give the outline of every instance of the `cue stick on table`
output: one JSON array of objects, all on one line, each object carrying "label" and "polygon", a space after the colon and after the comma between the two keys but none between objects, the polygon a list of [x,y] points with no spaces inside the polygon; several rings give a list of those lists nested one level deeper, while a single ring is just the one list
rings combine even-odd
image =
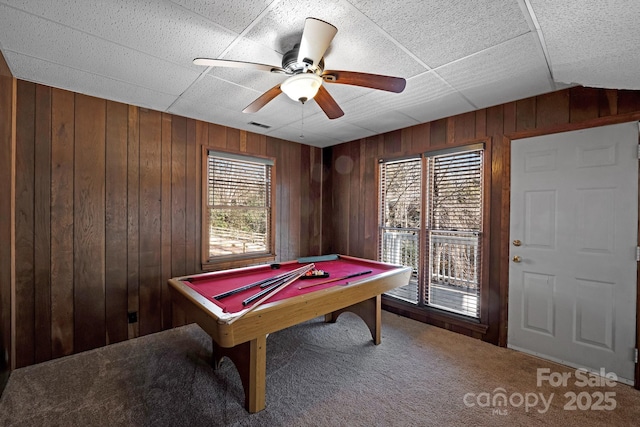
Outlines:
[{"label": "cue stick on table", "polygon": [[304,271],[299,272],[296,276],[290,279],[281,285],[276,289],[269,293],[259,300],[249,308],[243,311],[235,317],[232,318],[225,323],[229,325],[233,323],[245,315],[257,308],[263,303],[270,298],[288,286],[302,276],[308,271],[314,268],[315,264],[312,263],[302,268],[296,270],[304,269]]},{"label": "cue stick on table", "polygon": [[271,282],[274,282],[280,279],[291,275],[292,276],[296,274],[298,270],[302,270],[307,267],[305,266],[296,269],[289,272],[282,273],[273,277],[268,278],[260,280],[220,294],[213,296],[213,299],[218,300],[222,299],[240,292],[259,286],[264,287],[269,286]]},{"label": "cue stick on table", "polygon": [[283,277],[275,281],[271,282],[268,286],[264,288],[260,291],[242,301],[242,305],[245,306],[249,304],[264,295],[270,292],[294,276],[297,273],[295,273],[289,277]]},{"label": "cue stick on table", "polygon": [[299,286],[298,289],[300,290],[329,283],[343,280],[371,273],[373,271],[369,270],[345,276],[338,278],[331,279],[324,281],[316,283],[308,284],[309,285]]}]

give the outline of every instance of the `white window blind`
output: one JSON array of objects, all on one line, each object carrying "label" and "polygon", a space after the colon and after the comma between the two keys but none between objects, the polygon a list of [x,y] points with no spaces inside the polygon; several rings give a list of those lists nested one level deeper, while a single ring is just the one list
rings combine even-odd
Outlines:
[{"label": "white window blind", "polygon": [[422,197],[421,190],[422,165],[420,157],[386,162],[382,160],[379,165],[380,187],[380,204],[379,259],[384,262],[413,267],[413,273],[410,282],[407,286],[390,291],[390,295],[407,300],[414,303],[418,303],[418,277],[420,257],[419,252],[419,238],[420,232]]},{"label": "white window blind", "polygon": [[213,151],[209,151],[207,158],[207,172],[206,207],[209,251],[209,259],[254,253],[265,253],[270,250],[269,246],[271,229],[271,177],[273,162],[267,159],[257,158]]},{"label": "white window blind", "polygon": [[483,191],[483,148],[464,151],[432,153],[427,154],[428,172],[428,187],[427,204],[429,213],[427,227],[428,277],[424,298],[428,305],[474,317],[480,317],[480,281]]}]

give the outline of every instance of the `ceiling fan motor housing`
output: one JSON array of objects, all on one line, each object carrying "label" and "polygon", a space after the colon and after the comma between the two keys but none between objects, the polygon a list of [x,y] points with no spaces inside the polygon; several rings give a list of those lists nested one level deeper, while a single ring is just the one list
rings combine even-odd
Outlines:
[{"label": "ceiling fan motor housing", "polygon": [[301,59],[303,60],[298,62],[299,50],[299,44],[295,44],[293,48],[285,53],[282,58],[282,68],[292,74],[296,74],[308,72],[312,72],[318,74],[322,73],[324,66],[324,58],[321,59],[317,67],[313,67],[313,60],[308,58]]}]

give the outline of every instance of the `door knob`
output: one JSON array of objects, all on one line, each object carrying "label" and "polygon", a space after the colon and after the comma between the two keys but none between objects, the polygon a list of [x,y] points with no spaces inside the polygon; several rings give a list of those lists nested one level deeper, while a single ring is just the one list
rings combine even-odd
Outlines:
[{"label": "door knob", "polygon": [[512,260],[516,263],[520,263],[521,261],[521,257],[517,255],[515,255]]},{"label": "door knob", "polygon": [[519,240],[517,239],[513,241],[512,244],[517,247],[521,246],[522,242]]}]

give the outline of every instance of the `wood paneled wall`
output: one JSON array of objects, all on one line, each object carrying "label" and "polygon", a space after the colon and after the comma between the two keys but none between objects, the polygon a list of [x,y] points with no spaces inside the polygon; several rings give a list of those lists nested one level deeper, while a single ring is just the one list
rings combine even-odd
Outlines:
[{"label": "wood paneled wall", "polygon": [[[640,118],[640,92],[574,88],[480,110],[344,144],[322,150],[243,131],[12,79],[4,61],[0,61],[0,240],[11,239],[11,216],[15,215],[15,283],[11,288],[11,245],[0,248],[0,344],[8,351],[14,336],[15,357],[5,363],[20,367],[162,330],[171,326],[172,316],[166,285],[167,278],[200,271],[199,248],[201,145],[276,158],[277,224],[276,248],[279,260],[332,252],[375,258],[377,253],[377,159],[408,155],[487,138],[487,152],[491,159],[489,203],[490,225],[489,280],[486,284],[486,333],[455,319],[417,312],[395,305],[387,306],[394,311],[497,344],[505,345],[508,274],[509,178],[510,138],[536,133],[549,133]],[[12,210],[11,157],[15,157],[15,206]],[[128,312],[138,312],[138,322],[128,323]],[[12,131],[15,135],[15,156],[11,154]],[[10,330],[12,307],[15,331]]]},{"label": "wood paneled wall", "polygon": [[14,149],[13,138],[14,97],[15,81],[1,53],[0,56],[0,393],[2,392],[10,371],[11,333],[11,312],[12,230],[11,224],[12,212],[12,181],[13,177],[12,162]]},{"label": "wood paneled wall", "polygon": [[[20,367],[170,328],[172,317],[166,282],[171,277],[200,272],[201,154],[202,145],[276,158],[277,226],[276,252],[278,261],[321,253],[321,221],[322,153],[320,149],[212,124],[96,98],[19,80],[17,86],[15,217],[15,367]],[[137,312],[138,322],[128,323],[128,312]]]},{"label": "wood paneled wall", "polygon": [[596,89],[577,87],[459,115],[332,147],[330,159],[325,163],[330,167],[329,180],[333,185],[331,203],[325,203],[326,218],[332,218],[332,222],[324,226],[328,251],[372,258],[377,257],[377,194],[376,167],[378,158],[394,158],[455,145],[464,145],[475,140],[488,138],[487,153],[491,159],[489,204],[490,228],[484,231],[490,238],[489,278],[483,300],[488,306],[487,316],[480,320],[487,326],[486,333],[480,332],[474,324],[430,310],[413,310],[410,306],[387,301],[387,308],[407,316],[502,345],[506,345],[506,329],[508,274],[510,139],[537,134],[558,132],[640,118],[640,92]]}]

